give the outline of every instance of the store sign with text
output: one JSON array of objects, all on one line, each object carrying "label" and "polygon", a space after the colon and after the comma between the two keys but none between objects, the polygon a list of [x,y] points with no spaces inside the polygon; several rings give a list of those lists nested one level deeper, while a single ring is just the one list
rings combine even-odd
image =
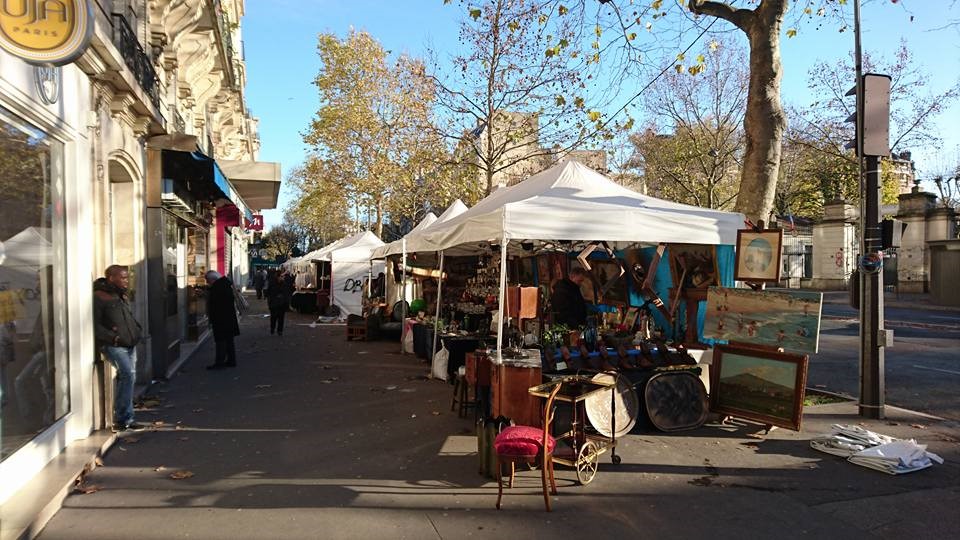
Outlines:
[{"label": "store sign with text", "polygon": [[89,0],[0,0],[0,48],[32,64],[57,66],[67,64],[77,59],[86,49],[90,41],[94,24],[92,9]]},{"label": "store sign with text", "polygon": [[260,214],[253,214],[253,220],[246,220],[246,229],[252,231],[262,231],[264,223],[263,220],[263,216]]}]

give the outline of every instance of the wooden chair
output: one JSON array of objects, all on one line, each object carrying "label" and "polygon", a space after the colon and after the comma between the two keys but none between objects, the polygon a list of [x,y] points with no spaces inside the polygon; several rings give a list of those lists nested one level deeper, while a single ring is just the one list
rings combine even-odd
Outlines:
[{"label": "wooden chair", "polygon": [[[556,495],[557,491],[553,466],[553,453],[556,443],[550,432],[554,414],[553,403],[562,385],[559,380],[546,401],[542,418],[543,428],[528,426],[509,426],[496,437],[494,444],[497,460],[498,499],[495,507],[500,510],[503,489],[502,474],[503,464],[510,463],[510,486],[512,489],[517,463],[540,465],[542,485],[546,511],[551,511],[550,494]],[[548,493],[548,476],[550,489]]]}]

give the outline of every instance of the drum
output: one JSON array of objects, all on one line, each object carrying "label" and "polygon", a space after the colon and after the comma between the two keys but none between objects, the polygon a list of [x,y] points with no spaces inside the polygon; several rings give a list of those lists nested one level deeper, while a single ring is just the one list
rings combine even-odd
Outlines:
[{"label": "drum", "polygon": [[709,409],[708,397],[702,381],[696,374],[689,371],[668,371],[655,374],[648,379],[642,391],[646,414],[652,426],[661,431],[668,432],[695,429],[699,427],[705,422]]},{"label": "drum", "polygon": [[[585,401],[585,409],[587,417],[590,423],[597,432],[607,437],[621,437],[630,432],[636,423],[639,415],[639,400],[633,385],[626,377],[605,373],[598,373],[591,380],[603,382],[612,382],[616,379],[616,386],[611,389],[598,392],[588,397]],[[615,424],[611,408],[611,393],[614,393],[615,409]],[[615,434],[611,429],[611,425],[615,425]]]}]

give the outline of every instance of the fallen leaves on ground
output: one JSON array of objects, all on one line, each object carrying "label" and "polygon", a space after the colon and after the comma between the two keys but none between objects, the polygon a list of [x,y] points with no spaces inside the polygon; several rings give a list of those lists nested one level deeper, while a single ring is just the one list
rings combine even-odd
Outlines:
[{"label": "fallen leaves on ground", "polygon": [[74,492],[80,494],[89,494],[94,493],[102,489],[102,487],[94,484],[88,485],[83,484],[79,484],[74,487]]},{"label": "fallen leaves on ground", "polygon": [[157,472],[161,472],[167,469],[165,467],[161,465],[154,468],[154,471]]},{"label": "fallen leaves on ground", "polygon": [[189,437],[179,437],[178,441],[189,441]]},{"label": "fallen leaves on ground", "polygon": [[179,470],[181,471],[176,471],[170,474],[169,476],[171,479],[178,480],[190,478],[194,476],[194,473],[188,470]]},{"label": "fallen leaves on ground", "polygon": [[101,457],[95,457],[94,463],[95,461],[96,466],[101,467],[105,466],[103,461]]},{"label": "fallen leaves on ground", "polygon": [[254,387],[257,389],[268,389],[272,387],[272,384],[259,384]]},{"label": "fallen leaves on ground", "polygon": [[139,442],[141,438],[137,437],[127,437],[122,439],[123,442],[129,444],[135,444]]},{"label": "fallen leaves on ground", "polygon": [[166,423],[165,422],[161,420],[156,420],[158,421],[154,421],[153,424],[155,426],[162,426]]},{"label": "fallen leaves on ground", "polygon": [[196,408],[195,410],[194,408],[192,412],[197,413],[204,412],[204,409],[202,408]]},{"label": "fallen leaves on ground", "polygon": [[927,429],[927,426],[922,424],[911,424],[910,426],[917,429]]}]

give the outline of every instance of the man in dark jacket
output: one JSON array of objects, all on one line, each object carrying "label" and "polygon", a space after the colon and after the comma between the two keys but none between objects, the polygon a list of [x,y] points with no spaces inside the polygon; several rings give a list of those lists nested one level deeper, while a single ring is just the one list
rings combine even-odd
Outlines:
[{"label": "man in dark jacket", "polygon": [[555,284],[551,298],[551,304],[554,315],[553,322],[557,324],[566,324],[571,330],[586,325],[587,310],[586,303],[579,286],[587,277],[587,272],[583,269],[578,267],[570,270],[568,278],[562,279]]},{"label": "man in dark jacket", "polygon": [[236,356],[234,342],[234,337],[239,335],[239,326],[237,318],[233,285],[229,279],[215,271],[206,272],[205,278],[209,286],[207,293],[207,312],[215,343],[215,363],[206,367],[208,369],[215,370],[236,366]]},{"label": "man in dark jacket", "polygon": [[116,370],[113,431],[140,430],[145,427],[134,421],[133,399],[136,359],[136,346],[141,338],[141,327],[134,317],[129,305],[126,295],[129,284],[129,274],[126,266],[112,265],[105,270],[105,277],[95,281],[93,302],[94,314],[94,331],[97,344]]}]

